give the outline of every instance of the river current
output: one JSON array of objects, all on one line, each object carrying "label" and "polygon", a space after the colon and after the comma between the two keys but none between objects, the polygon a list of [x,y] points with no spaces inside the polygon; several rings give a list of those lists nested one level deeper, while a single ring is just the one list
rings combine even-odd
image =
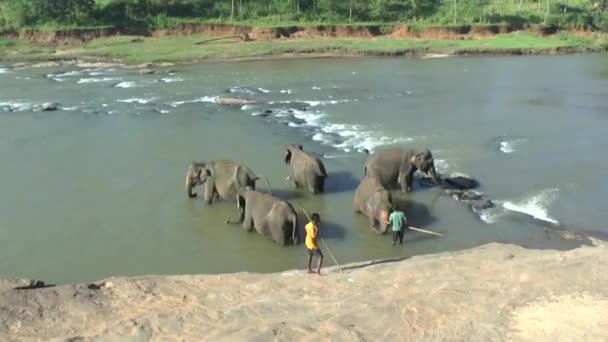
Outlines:
[{"label": "river current", "polygon": [[[511,243],[531,248],[570,249],[587,242],[586,234],[608,235],[603,215],[608,187],[606,176],[608,136],[608,54],[566,56],[441,58],[435,59],[368,58],[281,60],[200,64],[173,66],[173,72],[143,75],[131,67],[90,65],[16,69],[0,63],[0,274],[56,282],[91,281],[110,276],[154,274],[269,272],[305,267],[306,253],[303,245],[282,247],[223,221],[237,216],[235,205],[227,203],[204,204],[201,198],[188,199],[184,189],[186,170],[190,160],[237,159],[270,180],[274,194],[322,215],[321,234],[340,263],[459,250],[491,242]],[[480,189],[497,207],[475,213],[465,204],[439,194],[436,188],[416,185],[409,196],[395,191],[394,195],[407,204],[406,213],[412,225],[442,233],[442,238],[407,231],[403,246],[391,247],[390,237],[371,234],[365,217],[352,213],[352,200],[366,156],[360,150],[376,151],[389,146],[425,146],[433,152],[439,173],[464,172],[480,181]],[[325,195],[315,196],[290,189],[283,159],[283,145],[297,142],[322,157],[329,174]],[[221,95],[260,100],[263,104],[229,107],[214,103]],[[57,111],[39,110],[48,101],[60,104]],[[326,265],[334,264],[326,254]],[[264,191],[265,181],[257,184]]]}]

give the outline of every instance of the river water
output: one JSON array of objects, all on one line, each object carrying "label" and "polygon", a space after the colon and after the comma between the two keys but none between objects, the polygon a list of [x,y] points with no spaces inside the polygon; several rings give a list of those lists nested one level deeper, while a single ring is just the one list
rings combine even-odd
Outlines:
[{"label": "river water", "polygon": [[[303,204],[309,212],[318,211],[322,219],[321,234],[340,263],[458,250],[496,241],[534,248],[569,249],[588,242],[583,232],[608,233],[602,213],[608,188],[606,175],[608,139],[608,54],[549,57],[459,58],[427,59],[373,58],[282,60],[176,66],[172,74],[141,75],[134,69],[115,67],[12,68],[0,65],[0,275],[42,279],[51,282],[91,281],[108,276],[187,273],[268,272],[305,267],[306,252],[303,245],[283,247],[223,222],[236,216],[235,206],[227,202],[206,206],[201,199],[188,199],[183,188],[187,164],[192,160],[228,158],[242,162],[270,180],[274,195]],[[377,150],[390,145],[422,145],[432,149],[440,172],[466,172],[480,181],[480,190],[498,206],[477,214],[458,201],[439,195],[437,189],[417,186],[409,196],[396,192],[412,225],[444,233],[441,239],[408,231],[404,245],[392,248],[389,237],[371,234],[365,218],[352,212],[352,200],[366,156],[359,149]],[[289,189],[282,145],[295,142],[322,156],[329,173],[325,195],[314,196]],[[213,102],[219,96],[238,96],[270,102],[259,106],[223,107]],[[36,109],[45,102],[60,102],[60,110],[46,113]],[[581,234],[582,239],[564,239],[563,229]],[[255,115],[270,108],[270,116]],[[334,264],[326,253],[326,265]]]}]

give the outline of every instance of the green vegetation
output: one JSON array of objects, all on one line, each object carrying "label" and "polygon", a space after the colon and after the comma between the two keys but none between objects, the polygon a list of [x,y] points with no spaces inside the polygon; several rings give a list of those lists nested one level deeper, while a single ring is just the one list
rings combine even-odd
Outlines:
[{"label": "green vegetation", "polygon": [[14,46],[4,49],[0,46],[0,58],[22,57],[26,54],[29,59],[45,59],[77,57],[83,55],[116,58],[132,63],[171,61],[175,62],[217,59],[232,59],[277,56],[288,54],[371,55],[385,56],[398,55],[419,55],[427,53],[463,53],[528,54],[551,53],[563,48],[582,50],[599,46],[601,34],[593,38],[585,39],[566,33],[547,38],[530,33],[520,33],[500,34],[490,38],[477,40],[407,40],[386,38],[370,39],[309,39],[269,41],[257,41],[240,43],[221,41],[195,46],[196,41],[202,40],[200,36],[192,36],[157,38],[141,38],[133,36],[121,36],[96,39],[76,49],[60,51],[45,49],[36,49],[24,41],[13,42]]},{"label": "green vegetation", "polygon": [[9,29],[36,28],[40,27],[48,29],[84,26],[102,26],[109,25],[134,32],[155,29],[174,28],[185,22],[213,22],[249,24],[260,27],[311,24],[380,23],[403,22],[421,24],[439,24],[506,23],[510,25],[521,26],[537,24],[553,25],[573,29],[608,29],[608,0],[161,0],[0,0],[0,28]]}]

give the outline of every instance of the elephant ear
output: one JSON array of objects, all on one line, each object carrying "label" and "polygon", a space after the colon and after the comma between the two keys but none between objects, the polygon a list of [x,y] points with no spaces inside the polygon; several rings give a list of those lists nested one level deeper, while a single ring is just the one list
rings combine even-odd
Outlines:
[{"label": "elephant ear", "polygon": [[410,163],[417,166],[421,164],[424,156],[425,154],[425,152],[420,152],[418,153],[417,153],[410,159]]},{"label": "elephant ear", "polygon": [[291,159],[292,155],[292,153],[290,149],[289,150],[289,146],[287,149],[286,147],[284,159],[285,164],[290,164]]}]

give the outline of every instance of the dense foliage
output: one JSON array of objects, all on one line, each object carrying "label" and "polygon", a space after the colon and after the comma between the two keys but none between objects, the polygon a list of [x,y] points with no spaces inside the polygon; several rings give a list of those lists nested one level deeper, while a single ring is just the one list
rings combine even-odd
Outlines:
[{"label": "dense foliage", "polygon": [[215,21],[259,23],[270,25],[291,22],[337,23],[360,22],[414,22],[424,24],[470,24],[475,23],[544,24],[554,24],[570,28],[581,28],[608,29],[608,0],[0,0],[0,26],[5,28],[110,25],[125,27],[166,28],[183,21]]}]

